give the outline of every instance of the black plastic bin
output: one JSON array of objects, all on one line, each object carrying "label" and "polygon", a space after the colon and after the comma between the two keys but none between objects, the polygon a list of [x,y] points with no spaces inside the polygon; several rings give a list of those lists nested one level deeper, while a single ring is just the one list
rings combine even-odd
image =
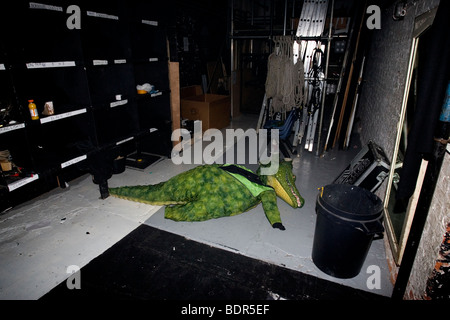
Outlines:
[{"label": "black plastic bin", "polygon": [[332,276],[339,278],[351,278],[359,274],[373,240],[381,237],[384,230],[382,223],[383,213],[383,203],[378,197],[369,191],[358,186],[343,184],[331,184],[324,187],[317,197],[316,208],[317,216],[312,253],[312,260],[319,269]]}]

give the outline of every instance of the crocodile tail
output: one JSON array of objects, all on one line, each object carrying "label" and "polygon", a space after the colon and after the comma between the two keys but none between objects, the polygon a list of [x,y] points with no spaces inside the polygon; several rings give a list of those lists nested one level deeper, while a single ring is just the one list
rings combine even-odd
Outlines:
[{"label": "crocodile tail", "polygon": [[170,198],[170,194],[164,191],[164,182],[153,185],[124,186],[113,188],[109,188],[110,195],[123,199],[154,205],[164,205],[175,204],[179,203]]}]

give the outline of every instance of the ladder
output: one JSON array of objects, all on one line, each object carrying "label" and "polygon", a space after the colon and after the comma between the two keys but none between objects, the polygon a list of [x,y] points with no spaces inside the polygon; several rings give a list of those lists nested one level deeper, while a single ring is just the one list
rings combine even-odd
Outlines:
[{"label": "ladder", "polygon": [[[305,92],[307,92],[307,106],[303,106],[300,123],[296,132],[293,144],[295,146],[302,143],[303,138],[305,137],[304,149],[313,152],[314,141],[319,115],[319,106],[321,99],[325,97],[325,81],[328,65],[328,60],[324,69],[321,58],[317,61],[317,53],[323,53],[325,48],[321,43],[321,36],[323,32],[328,8],[328,0],[305,0],[302,9],[300,16],[296,34],[300,39],[305,38],[309,40],[302,40],[302,52],[305,74]],[[316,39],[308,39],[310,38],[318,38]],[[329,44],[327,49],[329,50]],[[316,68],[320,68],[320,71]]]}]

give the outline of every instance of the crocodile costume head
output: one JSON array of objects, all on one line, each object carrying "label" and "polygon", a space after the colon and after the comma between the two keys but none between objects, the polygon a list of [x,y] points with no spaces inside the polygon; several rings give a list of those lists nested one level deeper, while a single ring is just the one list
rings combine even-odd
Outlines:
[{"label": "crocodile costume head", "polygon": [[201,165],[177,175],[166,181],[153,185],[125,186],[108,189],[111,195],[125,199],[155,205],[165,205],[165,218],[177,221],[202,221],[210,219],[236,215],[248,211],[261,203],[267,218],[273,227],[284,230],[277,204],[277,195],[294,208],[303,207],[304,201],[295,185],[295,177],[292,172],[292,165],[291,161],[282,160],[279,164],[279,171],[274,175],[259,175],[261,166],[255,174],[249,169],[239,165],[219,164]]},{"label": "crocodile costume head", "polygon": [[260,176],[263,183],[274,188],[276,194],[293,208],[301,208],[304,204],[304,200],[300,194],[295,184],[296,178],[292,171],[292,159],[286,158],[280,162],[278,172],[274,175],[260,175],[260,167],[256,173]]}]

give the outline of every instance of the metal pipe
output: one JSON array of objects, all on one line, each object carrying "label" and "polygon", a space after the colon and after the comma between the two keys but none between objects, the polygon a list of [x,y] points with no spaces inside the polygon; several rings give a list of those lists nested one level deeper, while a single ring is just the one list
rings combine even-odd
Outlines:
[{"label": "metal pipe", "polygon": [[[272,39],[273,35],[273,27],[274,9],[274,1],[276,0],[270,0],[270,27],[269,38]],[[269,47],[271,53],[272,51],[272,46],[273,41],[269,41]]]},{"label": "metal pipe", "polygon": [[353,19],[351,28],[348,36],[349,40],[348,40],[343,60],[341,70],[337,87],[334,98],[332,112],[328,131],[325,143],[321,157],[324,157],[327,150],[328,144],[330,137],[331,131],[333,127],[335,115],[336,113],[339,96],[341,89],[343,78],[346,71],[350,49],[350,43],[353,38],[354,31],[356,26],[356,21],[357,20]]},{"label": "metal pipe", "polygon": [[[251,2],[251,26],[253,30],[254,24],[254,9],[255,1],[253,0]],[[252,57],[253,57],[254,43],[253,39],[250,39],[250,53],[251,57]],[[250,61],[250,66],[249,64],[250,69],[253,69],[253,59],[251,58]]]},{"label": "metal pipe", "polygon": [[291,27],[291,35],[294,35],[294,22],[293,18],[295,17],[295,0],[293,0],[292,3],[292,9],[290,25]]},{"label": "metal pipe", "polygon": [[331,10],[329,24],[328,40],[327,49],[326,61],[325,70],[325,77],[323,81],[322,96],[321,110],[320,113],[319,132],[317,146],[316,151],[316,155],[319,156],[319,153],[321,137],[322,130],[323,118],[324,109],[326,94],[326,89],[328,74],[328,67],[329,61],[330,51],[332,36],[331,34],[332,30],[332,23],[334,7],[334,0],[332,0],[331,5]]},{"label": "metal pipe", "polygon": [[236,72],[234,69],[234,36],[233,38],[234,32],[234,0],[229,0],[230,8],[231,12],[230,13],[230,71],[231,75],[230,92],[230,104],[231,108],[230,113],[231,119],[233,119],[234,113],[233,115],[234,105],[234,83],[236,79]]},{"label": "metal pipe", "polygon": [[244,35],[240,36],[234,36],[230,38],[233,39],[270,39],[271,37],[267,35],[263,36],[253,36],[247,35]]}]

